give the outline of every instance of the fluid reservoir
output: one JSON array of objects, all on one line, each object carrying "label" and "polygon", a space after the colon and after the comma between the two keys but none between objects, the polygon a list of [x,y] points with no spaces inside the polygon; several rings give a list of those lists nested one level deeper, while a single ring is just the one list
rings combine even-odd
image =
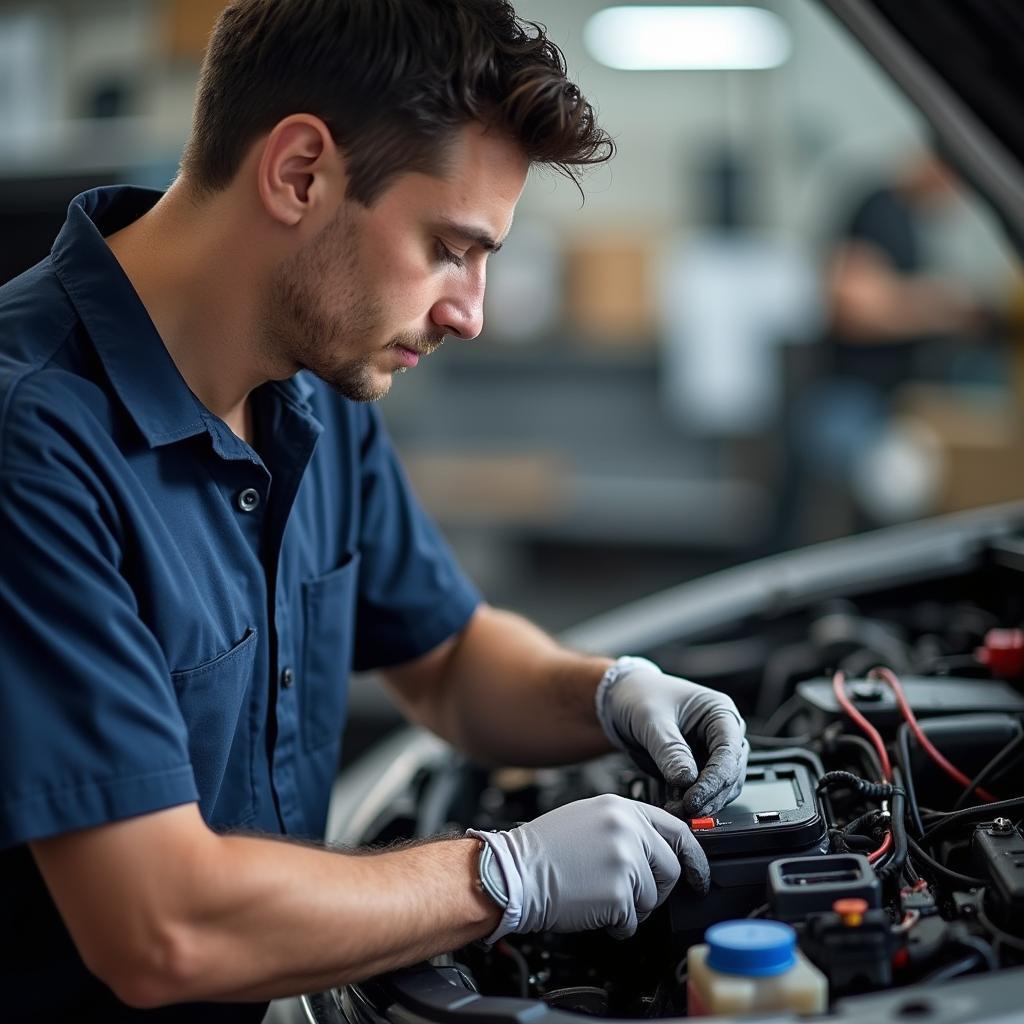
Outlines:
[{"label": "fluid reservoir", "polygon": [[797,948],[794,928],[779,922],[747,919],[721,922],[706,929],[704,944],[692,946],[688,952],[688,1012],[690,1016],[727,1014],[761,1010],[787,1010],[806,1014],[826,1011],[828,1002],[827,978]]}]

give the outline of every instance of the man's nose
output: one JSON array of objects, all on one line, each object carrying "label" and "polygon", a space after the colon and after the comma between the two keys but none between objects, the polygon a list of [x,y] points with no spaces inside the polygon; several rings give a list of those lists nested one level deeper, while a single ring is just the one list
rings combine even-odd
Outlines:
[{"label": "man's nose", "polygon": [[484,284],[480,284],[459,295],[449,295],[435,303],[431,310],[431,320],[443,333],[454,335],[464,340],[472,340],[481,333],[483,326],[483,312]]}]

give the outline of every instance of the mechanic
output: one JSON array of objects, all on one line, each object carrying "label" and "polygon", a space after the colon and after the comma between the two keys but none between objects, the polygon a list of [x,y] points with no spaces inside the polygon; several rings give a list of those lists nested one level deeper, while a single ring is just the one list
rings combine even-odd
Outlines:
[{"label": "mechanic", "polygon": [[[0,529],[4,538],[0,584],[0,826],[5,1020],[261,1020],[268,1000],[354,981],[483,938],[538,929],[606,929],[625,937],[664,899],[682,872],[695,891],[707,887],[708,865],[681,816],[713,813],[740,790],[747,750],[742,720],[730,698],[628,657],[616,661],[565,651],[527,620],[484,604],[413,497],[371,402],[448,336],[471,340],[481,332],[486,259],[500,248],[532,163],[574,170],[607,159],[614,149],[541,28],[520,22],[505,0],[236,0],[218,20],[202,70],[194,127],[177,179],[165,194],[126,187],[96,189],[75,199],[49,258],[0,290]],[[322,845],[330,786],[337,764],[349,669],[378,669],[407,714],[482,762],[527,765],[569,764],[618,747],[648,760],[685,793],[678,814],[609,795],[567,805],[506,833],[474,834],[385,851],[336,851]],[[486,889],[478,872],[486,853],[497,869]]]}]

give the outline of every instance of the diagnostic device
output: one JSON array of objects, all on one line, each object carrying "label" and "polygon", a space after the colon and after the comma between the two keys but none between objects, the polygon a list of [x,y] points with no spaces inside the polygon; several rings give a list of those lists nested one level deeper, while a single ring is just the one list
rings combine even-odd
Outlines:
[{"label": "diagnostic device", "polygon": [[691,819],[689,825],[708,857],[766,852],[783,853],[802,850],[818,841],[825,834],[825,824],[815,791],[816,777],[802,756],[800,760],[778,760],[749,766],[742,791],[737,799],[712,816]]},{"label": "diagnostic device", "polygon": [[[710,817],[690,819],[690,828],[708,857],[711,873],[711,892],[702,900],[685,886],[677,886],[669,898],[671,929],[677,940],[686,942],[716,921],[745,916],[749,908],[767,900],[767,883],[769,864],[780,858],[814,858],[828,853],[827,818],[815,788],[824,771],[817,755],[797,747],[779,750],[751,753],[742,790],[738,798]],[[676,801],[682,793],[658,782],[655,786],[662,803]]]}]

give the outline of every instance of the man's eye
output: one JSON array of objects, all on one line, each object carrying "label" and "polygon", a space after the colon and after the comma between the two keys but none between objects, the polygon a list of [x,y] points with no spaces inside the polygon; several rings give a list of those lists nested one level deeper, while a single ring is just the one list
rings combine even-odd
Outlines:
[{"label": "man's eye", "polygon": [[447,247],[444,243],[438,240],[437,245],[437,255],[440,261],[460,268],[465,265],[464,258],[458,255]]}]

